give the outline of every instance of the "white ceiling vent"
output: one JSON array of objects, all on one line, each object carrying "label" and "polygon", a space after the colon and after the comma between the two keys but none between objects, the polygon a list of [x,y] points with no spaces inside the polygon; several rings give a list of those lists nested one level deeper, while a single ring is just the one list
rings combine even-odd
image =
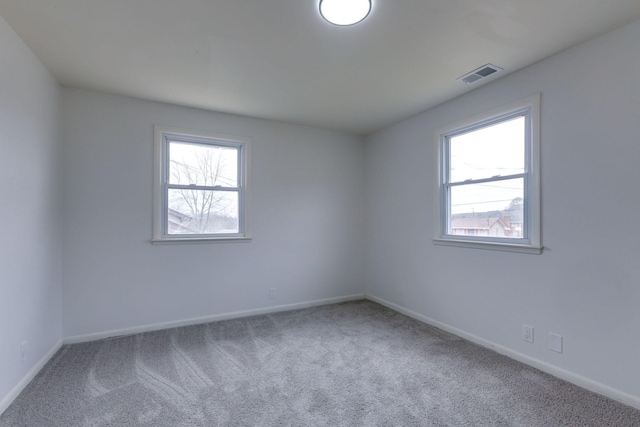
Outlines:
[{"label": "white ceiling vent", "polygon": [[467,84],[471,84],[483,78],[487,77],[503,70],[504,69],[491,64],[487,64],[463,76],[458,78],[457,80],[461,81]]}]

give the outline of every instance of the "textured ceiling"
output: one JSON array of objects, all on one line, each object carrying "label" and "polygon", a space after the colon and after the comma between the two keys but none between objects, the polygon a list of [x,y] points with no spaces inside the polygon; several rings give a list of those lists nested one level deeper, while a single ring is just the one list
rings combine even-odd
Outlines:
[{"label": "textured ceiling", "polygon": [[[0,0],[0,13],[62,85],[226,112],[357,133],[367,134],[408,117],[585,40],[640,18],[640,0],[373,0],[373,10],[366,20],[352,27],[338,27],[321,20],[316,0]],[[473,85],[464,85],[455,79],[487,62],[503,67],[505,71]]]}]

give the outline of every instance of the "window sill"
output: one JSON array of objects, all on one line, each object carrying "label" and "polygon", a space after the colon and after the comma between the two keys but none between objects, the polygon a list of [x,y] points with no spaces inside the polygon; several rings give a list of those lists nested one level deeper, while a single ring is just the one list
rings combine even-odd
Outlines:
[{"label": "window sill", "polygon": [[535,246],[520,244],[513,244],[498,242],[489,242],[465,240],[458,240],[438,238],[434,238],[433,243],[437,245],[482,249],[531,254],[542,254],[543,246]]},{"label": "window sill", "polygon": [[182,237],[172,238],[155,239],[151,239],[150,243],[154,245],[173,244],[190,244],[194,243],[198,244],[209,243],[239,243],[248,242],[252,240],[252,238],[247,236],[242,236],[240,237],[218,237],[186,238]]}]

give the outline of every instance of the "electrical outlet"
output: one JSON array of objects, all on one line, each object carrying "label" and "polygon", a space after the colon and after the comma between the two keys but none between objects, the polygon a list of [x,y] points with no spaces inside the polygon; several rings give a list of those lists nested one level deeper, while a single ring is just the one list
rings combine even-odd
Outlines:
[{"label": "electrical outlet", "polygon": [[563,338],[561,335],[553,333],[550,332],[548,336],[548,348],[551,350],[560,353],[564,352],[563,351]]},{"label": "electrical outlet", "polygon": [[270,288],[269,291],[269,299],[275,299],[276,297],[276,288]]},{"label": "electrical outlet", "polygon": [[534,328],[531,326],[524,324],[522,326],[522,339],[525,341],[532,343],[534,342]]},{"label": "electrical outlet", "polygon": [[25,360],[27,355],[27,347],[28,341],[23,341],[20,345],[20,361],[22,364]]}]

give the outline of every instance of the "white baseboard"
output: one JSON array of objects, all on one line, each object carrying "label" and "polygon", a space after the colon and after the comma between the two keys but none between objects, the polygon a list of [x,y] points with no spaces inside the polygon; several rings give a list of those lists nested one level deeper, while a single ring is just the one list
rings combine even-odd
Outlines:
[{"label": "white baseboard", "polygon": [[391,309],[427,324],[438,328],[477,344],[495,351],[510,358],[528,365],[561,379],[593,392],[597,393],[610,398],[640,410],[640,397],[629,394],[596,381],[518,352],[446,324],[430,318],[396,304],[375,296],[367,294],[366,299],[378,303]]},{"label": "white baseboard", "polygon": [[0,402],[0,414],[2,414],[60,348],[63,344],[81,343],[111,337],[211,322],[263,314],[273,313],[356,300],[367,299],[375,302],[415,319],[453,334],[538,369],[542,371],[591,391],[605,396],[640,410],[640,397],[626,393],[593,380],[515,351],[459,329],[433,319],[373,295],[357,294],[353,295],[291,304],[214,315],[177,321],[152,324],[143,326],[68,337],[63,340],[59,340],[33,367],[23,378]]},{"label": "white baseboard", "polygon": [[185,326],[194,325],[218,321],[251,316],[306,308],[311,307],[365,299],[365,294],[352,295],[290,304],[226,313],[181,320],[145,325],[141,326],[73,336],[64,338],[64,344],[72,344],[93,341],[110,337],[130,335],[140,333]]},{"label": "white baseboard", "polygon": [[24,389],[35,377],[45,365],[62,346],[63,344],[63,339],[57,341],[54,345],[27,373],[22,379],[0,402],[0,415],[5,411]]},{"label": "white baseboard", "polygon": [[23,378],[0,402],[0,414],[2,414],[41,370],[44,366],[63,345],[93,341],[105,338],[178,327],[205,323],[263,314],[287,311],[311,307],[365,299],[365,293],[352,295],[276,306],[214,315],[169,322],[159,323],[136,327],[68,337],[60,340],[43,356]]}]

